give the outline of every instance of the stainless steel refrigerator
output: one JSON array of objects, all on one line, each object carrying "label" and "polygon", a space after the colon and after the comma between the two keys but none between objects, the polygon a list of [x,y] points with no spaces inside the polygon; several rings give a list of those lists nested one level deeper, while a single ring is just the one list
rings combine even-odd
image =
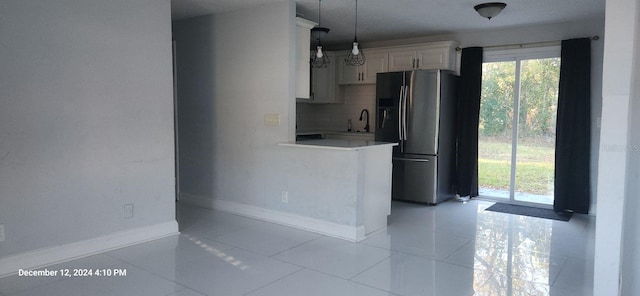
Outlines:
[{"label": "stainless steel refrigerator", "polygon": [[376,122],[375,141],[400,143],[393,150],[392,199],[431,204],[437,204],[454,196],[455,153],[456,141],[455,132],[457,97],[457,85],[458,77],[451,72],[439,70],[419,70],[413,71],[383,73],[377,74],[376,95]]}]

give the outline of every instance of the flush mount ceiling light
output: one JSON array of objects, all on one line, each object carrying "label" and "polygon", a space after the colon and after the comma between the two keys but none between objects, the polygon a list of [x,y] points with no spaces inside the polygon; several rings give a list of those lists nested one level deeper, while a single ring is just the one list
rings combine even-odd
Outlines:
[{"label": "flush mount ceiling light", "polygon": [[489,20],[494,17],[498,15],[507,5],[505,3],[497,2],[491,2],[489,3],[485,3],[474,6],[474,9],[482,16],[489,19]]},{"label": "flush mount ceiling light", "polygon": [[312,67],[317,68],[326,68],[330,62],[327,56],[323,52],[322,47],[321,38],[329,32],[329,29],[321,26],[321,7],[320,9],[321,0],[319,0],[318,26],[311,29],[311,35],[317,38],[318,43],[316,47],[316,52],[312,57],[310,62]]},{"label": "flush mount ceiling light", "polygon": [[353,44],[351,52],[348,55],[345,59],[345,63],[348,65],[355,66],[363,65],[365,63],[366,59],[362,50],[360,50],[358,46],[357,35],[357,5],[358,1],[356,0],[355,19],[355,32]]}]

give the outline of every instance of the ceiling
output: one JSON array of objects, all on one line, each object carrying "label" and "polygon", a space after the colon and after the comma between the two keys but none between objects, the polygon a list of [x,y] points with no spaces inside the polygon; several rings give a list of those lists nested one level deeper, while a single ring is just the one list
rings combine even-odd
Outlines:
[{"label": "ceiling", "polygon": [[[532,25],[558,23],[592,19],[604,18],[605,0],[501,0],[508,5],[501,14],[490,20],[479,16],[473,8],[477,4],[492,1],[474,0],[359,0],[358,5],[358,41],[369,42],[410,38],[473,30],[484,30]],[[348,46],[354,38],[355,0],[322,0],[322,26],[331,30],[322,40],[324,44],[333,47]],[[172,0],[172,19],[175,20],[214,13],[222,13],[283,0]],[[306,19],[318,22],[318,0],[296,0],[297,14]]]}]

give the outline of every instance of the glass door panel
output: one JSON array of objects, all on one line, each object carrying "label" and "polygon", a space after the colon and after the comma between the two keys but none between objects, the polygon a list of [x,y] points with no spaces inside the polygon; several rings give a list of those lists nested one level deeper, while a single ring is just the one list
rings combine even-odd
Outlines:
[{"label": "glass door panel", "polygon": [[560,58],[522,60],[520,70],[520,87],[518,104],[517,143],[515,170],[514,199],[518,201],[553,205],[554,188],[555,136],[559,77]]},{"label": "glass door panel", "polygon": [[478,177],[479,195],[484,196],[505,199],[510,199],[510,186],[512,162],[513,123],[514,107],[516,61],[511,61],[501,62],[483,63],[481,101],[479,125],[478,158]]}]

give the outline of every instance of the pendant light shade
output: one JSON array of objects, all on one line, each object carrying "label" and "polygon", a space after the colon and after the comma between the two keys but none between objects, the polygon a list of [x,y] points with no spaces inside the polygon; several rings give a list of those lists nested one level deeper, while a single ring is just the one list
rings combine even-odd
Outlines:
[{"label": "pendant light shade", "polygon": [[506,3],[496,2],[491,2],[489,3],[485,3],[474,6],[474,9],[482,16],[486,18],[490,19],[496,16],[506,7]]},{"label": "pendant light shade", "polygon": [[329,29],[321,26],[321,9],[320,5],[322,0],[319,0],[319,11],[318,26],[311,29],[311,36],[317,38],[317,43],[316,50],[311,59],[310,63],[312,67],[317,68],[326,68],[330,62],[328,58],[324,53],[321,41],[321,38],[325,35],[330,31]]},{"label": "pendant light shade", "polygon": [[359,47],[359,45],[357,39],[357,5],[358,1],[356,0],[355,19],[355,27],[354,40],[352,44],[352,48],[350,52],[346,58],[345,57],[345,62],[347,65],[356,66],[363,65],[366,61],[366,59],[364,53]]}]

